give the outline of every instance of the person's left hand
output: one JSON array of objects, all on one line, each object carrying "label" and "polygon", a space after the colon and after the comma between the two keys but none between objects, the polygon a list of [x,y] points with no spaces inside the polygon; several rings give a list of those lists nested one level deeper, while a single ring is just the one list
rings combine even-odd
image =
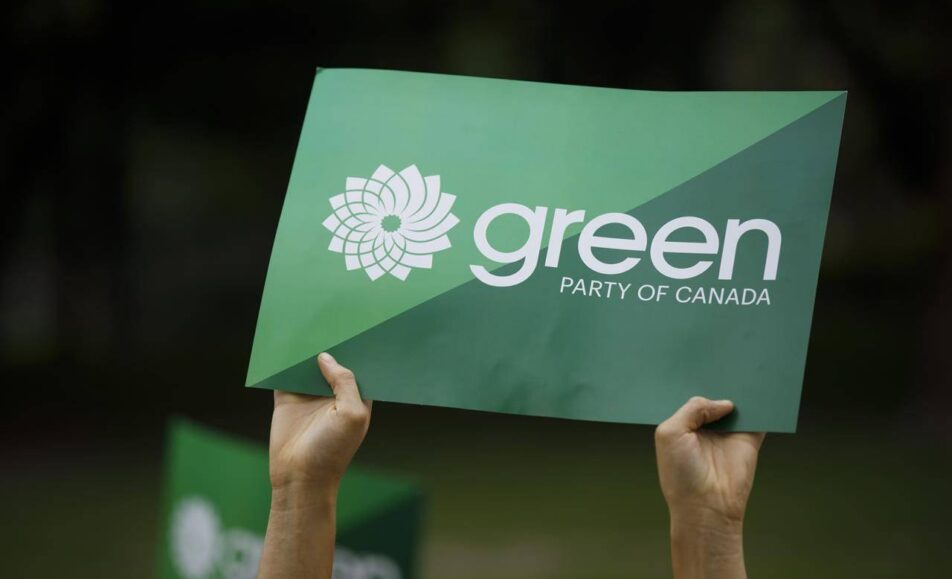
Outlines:
[{"label": "person's left hand", "polygon": [[659,477],[664,496],[673,515],[702,513],[715,515],[732,523],[739,523],[743,520],[755,473],[759,451],[764,439],[764,433],[722,432],[702,429],[704,425],[720,419],[734,410],[733,403],[724,399],[715,401],[696,396],[692,398],[671,417],[657,427],[655,436]]},{"label": "person's left hand", "polygon": [[675,579],[714,578],[742,579],[746,577],[743,550],[743,521],[754,478],[759,451],[764,439],[764,433],[704,431],[703,426],[720,419],[734,410],[733,402],[725,400],[710,400],[697,396],[692,398],[671,417],[657,427],[655,436],[659,477],[663,493],[669,508],[671,523],[672,562]]}]

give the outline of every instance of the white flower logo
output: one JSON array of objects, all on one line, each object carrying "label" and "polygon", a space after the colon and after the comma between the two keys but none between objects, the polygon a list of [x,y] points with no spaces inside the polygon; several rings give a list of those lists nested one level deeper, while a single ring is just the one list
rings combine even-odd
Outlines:
[{"label": "white flower logo", "polygon": [[363,268],[372,281],[388,273],[401,280],[405,280],[413,268],[429,269],[432,265],[432,254],[451,247],[447,232],[460,221],[450,212],[456,196],[440,191],[440,175],[423,177],[415,164],[396,173],[385,165],[380,165],[369,179],[348,177],[346,181],[346,192],[332,197],[330,203],[334,211],[322,224],[334,234],[328,249],[344,255],[347,270]]}]

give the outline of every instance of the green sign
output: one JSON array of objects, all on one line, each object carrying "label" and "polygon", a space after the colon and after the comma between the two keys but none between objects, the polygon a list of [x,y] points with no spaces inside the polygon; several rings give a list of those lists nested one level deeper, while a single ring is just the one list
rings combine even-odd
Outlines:
[{"label": "green sign", "polygon": [[[252,579],[256,576],[270,509],[270,488],[267,449],[180,421],[174,421],[170,429],[165,480],[165,503],[160,534],[158,576],[162,579]],[[408,579],[417,576],[416,556],[420,535],[423,496],[414,486],[404,481],[372,474],[351,468],[342,481],[337,504],[337,542],[334,566],[334,579]]]},{"label": "green sign", "polygon": [[370,399],[566,418],[656,424],[695,394],[734,400],[738,408],[725,427],[742,430],[795,431],[816,285],[846,98],[845,92],[648,92],[386,71],[318,70],[268,270],[247,379],[249,386],[329,395],[313,357],[325,349],[356,372],[363,394]]}]

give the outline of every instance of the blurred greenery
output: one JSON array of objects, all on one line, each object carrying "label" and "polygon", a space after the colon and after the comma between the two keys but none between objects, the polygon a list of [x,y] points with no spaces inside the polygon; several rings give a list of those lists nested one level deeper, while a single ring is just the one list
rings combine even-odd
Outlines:
[{"label": "blurred greenery", "polygon": [[[0,425],[0,535],[5,577],[137,577],[151,574],[156,538],[163,434],[168,416],[179,413],[227,431],[265,441],[270,413],[270,393],[242,389],[267,262],[315,66],[361,66],[657,90],[848,89],[849,100],[818,293],[798,435],[768,437],[751,507],[747,543],[751,573],[767,577],[901,577],[941,575],[950,507],[952,372],[948,333],[952,323],[952,150],[952,3],[921,0],[857,3],[842,0],[714,0],[689,7],[676,3],[496,1],[469,4],[424,0],[317,2],[139,2],[31,0],[0,5],[0,48],[12,65],[5,68],[0,111],[0,369],[6,411]],[[664,507],[656,487],[650,429],[523,418],[379,404],[361,462],[421,478],[431,492],[425,556],[428,577],[654,577],[668,574]]]}]

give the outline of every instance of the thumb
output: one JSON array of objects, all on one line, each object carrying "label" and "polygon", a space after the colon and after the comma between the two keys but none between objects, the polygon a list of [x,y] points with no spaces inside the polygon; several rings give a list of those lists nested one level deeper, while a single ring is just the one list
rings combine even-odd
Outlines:
[{"label": "thumb", "polygon": [[715,401],[699,396],[695,396],[690,399],[667,420],[657,427],[659,436],[676,436],[698,430],[704,425],[718,420],[730,414],[735,407],[730,400],[719,400]]},{"label": "thumb", "polygon": [[338,402],[344,405],[362,405],[358,387],[355,376],[351,370],[339,364],[330,354],[324,352],[318,355],[317,362],[322,374],[330,385]]}]

